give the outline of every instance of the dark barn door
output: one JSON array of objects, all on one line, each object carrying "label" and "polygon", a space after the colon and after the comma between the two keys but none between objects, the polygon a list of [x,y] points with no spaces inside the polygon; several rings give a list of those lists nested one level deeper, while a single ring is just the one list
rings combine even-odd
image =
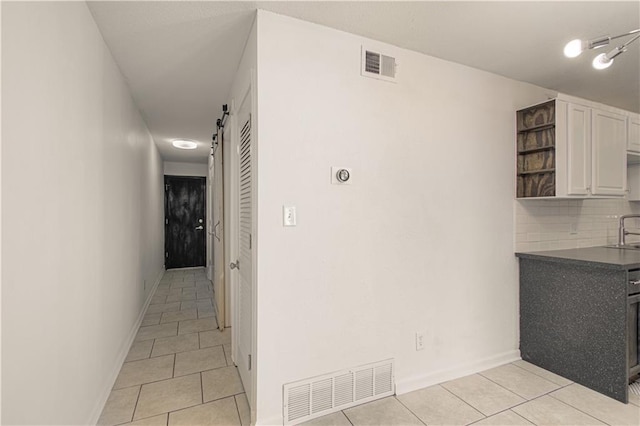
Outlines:
[{"label": "dark barn door", "polygon": [[205,241],[206,230],[205,211],[206,202],[205,195],[206,181],[204,177],[189,177],[165,176],[165,265],[166,269],[205,266]]}]

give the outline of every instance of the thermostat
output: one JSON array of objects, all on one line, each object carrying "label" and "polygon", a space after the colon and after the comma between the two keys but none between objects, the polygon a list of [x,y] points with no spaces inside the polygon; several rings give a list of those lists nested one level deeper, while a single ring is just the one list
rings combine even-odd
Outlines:
[{"label": "thermostat", "polygon": [[352,169],[347,167],[341,167],[335,166],[331,168],[331,178],[332,184],[351,184],[352,180]]}]

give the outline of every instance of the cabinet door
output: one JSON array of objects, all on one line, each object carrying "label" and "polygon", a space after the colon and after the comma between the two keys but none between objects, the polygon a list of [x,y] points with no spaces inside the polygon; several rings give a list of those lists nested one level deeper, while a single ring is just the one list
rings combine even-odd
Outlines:
[{"label": "cabinet door", "polygon": [[567,195],[588,195],[589,188],[591,181],[590,171],[591,169],[591,109],[582,105],[572,104],[568,104],[567,119]]},{"label": "cabinet door", "polygon": [[627,150],[640,153],[640,115],[633,114],[629,117],[628,130],[628,143]]},{"label": "cabinet door", "polygon": [[628,201],[640,201],[640,162],[639,164],[628,165],[629,192]]},{"label": "cabinet door", "polygon": [[621,196],[625,195],[626,185],[626,159],[627,137],[627,122],[625,116],[611,112],[593,108],[592,114],[592,195],[612,195]]}]

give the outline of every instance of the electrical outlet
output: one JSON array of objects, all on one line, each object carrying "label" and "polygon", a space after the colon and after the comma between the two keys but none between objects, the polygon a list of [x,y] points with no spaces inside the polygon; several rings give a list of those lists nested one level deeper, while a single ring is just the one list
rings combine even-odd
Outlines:
[{"label": "electrical outlet", "polygon": [[416,332],[415,338],[416,340],[416,351],[424,350],[425,346],[425,332],[421,331],[422,332]]},{"label": "electrical outlet", "polygon": [[569,233],[570,235],[574,235],[578,233],[577,228],[577,223],[575,222],[571,222],[569,228]]},{"label": "electrical outlet", "polygon": [[283,226],[288,227],[292,226],[296,226],[297,222],[296,211],[296,207],[294,206],[283,206]]}]

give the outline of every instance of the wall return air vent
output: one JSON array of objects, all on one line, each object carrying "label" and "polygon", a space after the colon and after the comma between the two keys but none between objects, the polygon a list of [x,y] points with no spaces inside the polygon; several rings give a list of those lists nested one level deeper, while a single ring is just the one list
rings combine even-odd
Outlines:
[{"label": "wall return air vent", "polygon": [[396,71],[397,66],[395,58],[367,48],[362,45],[361,75],[387,81],[396,82]]},{"label": "wall return air vent", "polygon": [[392,359],[361,366],[283,385],[284,397],[284,403],[283,412],[285,425],[296,424],[347,408],[395,394],[394,361]]}]

